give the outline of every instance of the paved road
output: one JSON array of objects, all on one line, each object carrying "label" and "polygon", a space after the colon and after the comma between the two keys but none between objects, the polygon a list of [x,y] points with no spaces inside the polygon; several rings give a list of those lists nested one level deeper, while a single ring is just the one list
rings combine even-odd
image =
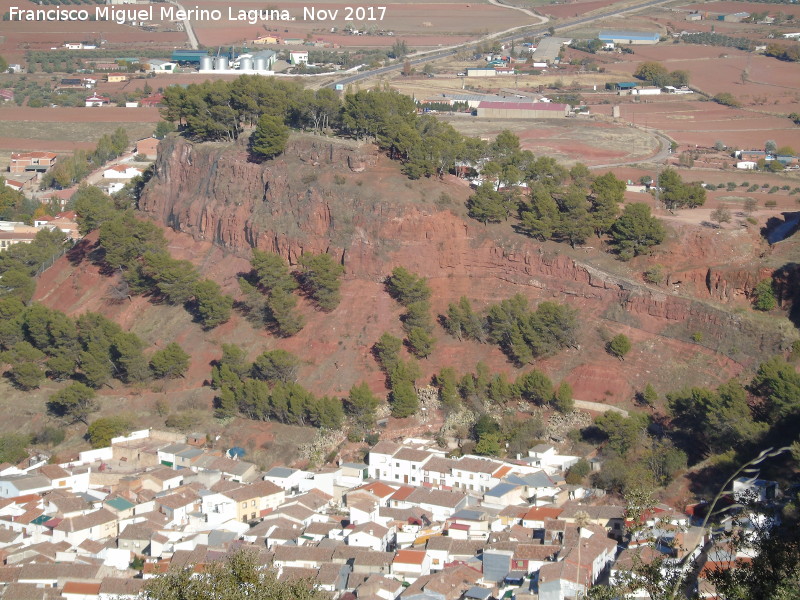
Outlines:
[{"label": "paved road", "polygon": [[[188,37],[191,48],[195,50],[199,48],[199,44],[191,23],[189,19],[186,19],[182,21],[184,29]],[[171,4],[175,5],[179,10],[187,10],[176,0],[166,0]]]},{"label": "paved road", "polygon": [[[540,36],[548,32],[547,28],[530,29],[522,33],[508,35],[498,38],[503,32],[485,36],[479,40],[439,50],[435,50],[423,57],[421,52],[413,57],[408,57],[410,64],[414,66],[454,55],[460,49],[474,48],[479,44],[489,40],[503,43],[532,36]],[[644,9],[666,3],[671,0],[649,0],[646,2],[629,7],[599,14],[565,21],[557,26],[553,26],[553,30],[557,31],[593,22],[602,19]],[[327,86],[333,88],[339,85],[345,86],[352,83],[402,69],[404,63],[399,63],[359,73],[336,81]],[[531,26],[525,25],[520,28],[527,28]]]}]

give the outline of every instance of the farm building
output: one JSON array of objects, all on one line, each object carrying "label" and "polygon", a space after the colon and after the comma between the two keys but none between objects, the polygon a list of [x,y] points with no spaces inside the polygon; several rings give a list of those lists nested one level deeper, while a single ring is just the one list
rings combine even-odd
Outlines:
[{"label": "farm building", "polygon": [[553,63],[558,57],[562,47],[571,43],[572,39],[557,37],[547,37],[542,39],[532,54],[532,57],[535,62],[545,62],[549,64]]},{"label": "farm building", "polygon": [[178,63],[200,63],[202,57],[209,56],[208,52],[204,50],[173,50],[170,61]]},{"label": "farm building", "polygon": [[530,98],[520,97],[511,97],[505,98],[498,95],[480,94],[443,94],[441,99],[435,98],[428,99],[432,102],[445,102],[451,104],[458,102],[463,102],[467,104],[469,108],[476,109],[481,102],[487,102],[502,101],[527,103],[531,102]]},{"label": "farm building", "polygon": [[296,65],[308,63],[308,51],[291,51],[290,54],[290,65]]},{"label": "farm building", "polygon": [[722,21],[728,22],[732,22],[736,23],[744,21],[750,17],[750,13],[746,12],[739,12],[723,15],[717,18]]},{"label": "farm building", "polygon": [[171,73],[178,66],[176,62],[171,62],[159,59],[148,59],[147,62],[148,70],[154,72],[167,72]]},{"label": "farm building", "polygon": [[662,92],[661,88],[654,86],[649,86],[645,87],[637,88],[631,90],[631,95],[660,95]]},{"label": "farm building", "polygon": [[604,42],[612,42],[616,44],[641,45],[655,44],[659,42],[661,35],[657,32],[616,31],[601,31],[597,38]]},{"label": "farm building", "polygon": [[251,42],[255,45],[274,45],[280,43],[280,38],[276,36],[265,35],[257,38]]},{"label": "farm building", "polygon": [[496,76],[497,74],[496,70],[492,67],[487,67],[485,68],[468,68],[466,72],[468,77],[485,77]]},{"label": "farm building", "polygon": [[570,107],[566,104],[553,103],[547,102],[537,102],[535,103],[527,102],[489,101],[485,101],[478,104],[477,113],[477,117],[509,119],[532,119],[555,118],[565,118],[569,113]]}]

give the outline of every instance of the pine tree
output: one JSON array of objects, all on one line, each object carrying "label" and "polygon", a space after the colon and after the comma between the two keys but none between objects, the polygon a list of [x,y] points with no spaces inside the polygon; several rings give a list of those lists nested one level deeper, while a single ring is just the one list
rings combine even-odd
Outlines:
[{"label": "pine tree", "polygon": [[340,279],[344,272],[344,268],[341,264],[337,264],[330,255],[324,253],[319,255],[305,254],[301,257],[299,262],[302,268],[302,278],[307,291],[322,311],[330,312],[339,304],[340,298],[339,290],[341,283]]},{"label": "pine tree", "polygon": [[396,418],[405,418],[414,415],[418,411],[419,407],[418,397],[412,382],[407,380],[402,380],[393,385],[389,399],[392,416]]},{"label": "pine tree", "polygon": [[229,296],[222,294],[220,286],[214,281],[204,279],[197,282],[194,286],[193,294],[194,296],[194,308],[197,316],[204,329],[211,329],[225,322],[230,318],[233,304],[233,299]]},{"label": "pine tree", "polygon": [[251,151],[258,156],[265,158],[271,158],[282,153],[285,149],[289,134],[288,128],[280,117],[265,114],[260,117],[256,128],[251,137]]},{"label": "pine tree", "polygon": [[158,378],[173,378],[182,376],[188,369],[190,356],[183,350],[179,344],[172,342],[163,349],[155,352],[151,358],[150,363],[150,367],[154,374]]}]

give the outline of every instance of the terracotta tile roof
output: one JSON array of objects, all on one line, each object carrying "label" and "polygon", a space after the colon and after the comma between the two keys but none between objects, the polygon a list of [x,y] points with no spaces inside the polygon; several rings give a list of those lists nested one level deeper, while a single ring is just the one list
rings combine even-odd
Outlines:
[{"label": "terracotta tile roof", "polygon": [[278,580],[283,582],[290,581],[296,581],[308,579],[315,579],[318,572],[318,568],[290,567],[284,567]]},{"label": "terracotta tile roof", "polygon": [[543,521],[546,518],[558,519],[558,517],[563,513],[563,509],[555,507],[533,507],[527,511],[523,517],[523,520]]},{"label": "terracotta tile roof", "polygon": [[502,464],[494,461],[468,457],[459,460],[456,466],[452,467],[463,472],[490,474],[496,471]]},{"label": "terracotta tile roof", "polygon": [[402,486],[393,493],[390,499],[394,501],[403,501],[407,499],[417,488],[410,486]]},{"label": "terracotta tile roof", "polygon": [[423,470],[430,472],[434,472],[438,473],[447,474],[451,473],[452,469],[457,466],[458,462],[457,460],[436,456],[435,456],[423,465]]},{"label": "terracotta tile roof", "polygon": [[274,560],[286,562],[289,561],[308,561],[320,563],[330,562],[333,556],[333,550],[324,548],[309,546],[292,546],[278,545],[274,547]]},{"label": "terracotta tile roof", "polygon": [[421,463],[433,457],[431,453],[426,451],[409,448],[404,447],[394,454],[392,458],[398,460]]},{"label": "terracotta tile roof", "polygon": [[103,524],[117,521],[117,516],[104,508],[84,515],[65,519],[54,528],[60,531],[72,532],[81,531]]},{"label": "terracotta tile roof", "polygon": [[142,579],[111,577],[106,577],[101,581],[100,588],[100,594],[126,596],[136,596],[148,581]]},{"label": "terracotta tile roof", "polygon": [[543,561],[557,554],[561,550],[561,546],[553,545],[532,544],[524,543],[517,543],[513,549],[515,560],[522,560]]},{"label": "terracotta tile roof", "polygon": [[425,551],[419,550],[411,550],[406,549],[397,551],[394,561],[394,564],[411,564],[422,565],[426,555]]},{"label": "terracotta tile roof", "polygon": [[355,526],[351,531],[350,535],[358,533],[366,533],[378,538],[383,538],[389,531],[389,529],[383,526],[373,522],[366,522]]},{"label": "terracotta tile roof", "polygon": [[371,453],[381,454],[385,454],[391,456],[403,447],[399,444],[386,440],[381,440],[374,446],[370,450]]},{"label": "terracotta tile roof", "polygon": [[71,473],[69,473],[61,467],[53,464],[54,465],[46,465],[42,466],[39,470],[44,476],[51,480],[61,479],[69,477]]},{"label": "terracotta tile roof", "polygon": [[84,583],[69,581],[63,586],[62,594],[98,595],[99,596],[101,585],[100,583]]},{"label": "terracotta tile roof", "polygon": [[395,492],[395,489],[381,482],[376,481],[354,489],[350,493],[361,491],[366,491],[380,498],[384,498],[391,495]]},{"label": "terracotta tile roof", "polygon": [[500,479],[501,478],[506,476],[513,468],[514,467],[508,466],[507,465],[501,467],[496,471],[493,473],[493,477]]}]

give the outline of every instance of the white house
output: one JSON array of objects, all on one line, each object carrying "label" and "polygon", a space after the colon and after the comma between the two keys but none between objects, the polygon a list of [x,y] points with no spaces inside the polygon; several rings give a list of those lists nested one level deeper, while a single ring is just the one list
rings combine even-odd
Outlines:
[{"label": "white house", "polygon": [[391,572],[395,577],[412,583],[421,576],[430,574],[431,560],[424,550],[416,550],[404,549],[397,552],[391,566]]},{"label": "white house", "polygon": [[0,497],[7,498],[12,498],[24,495],[39,493],[53,488],[51,480],[44,476],[39,474],[29,474],[25,474],[7,475],[0,478]]},{"label": "white house", "polygon": [[353,527],[347,535],[346,540],[348,545],[366,548],[375,551],[386,551],[391,540],[393,529],[388,528],[373,522],[366,522]]},{"label": "white house", "polygon": [[[115,165],[103,171],[103,178],[110,179],[131,179],[142,174],[142,170],[135,167],[122,165]],[[202,450],[196,449],[202,454]]]},{"label": "white house", "polygon": [[548,444],[539,444],[528,451],[529,458],[528,462],[533,466],[541,468],[549,474],[566,470],[579,461],[581,457],[573,456],[559,455],[555,447]]},{"label": "white house", "polygon": [[110,104],[110,98],[103,96],[99,95],[95,93],[91,96],[85,99],[85,107],[98,107]]},{"label": "white house", "polygon": [[263,479],[276,485],[287,491],[293,490],[298,491],[302,482],[310,473],[301,470],[284,467],[274,467],[264,475]]},{"label": "white house", "polygon": [[200,490],[200,497],[201,511],[205,517],[207,523],[212,527],[219,525],[228,521],[237,519],[237,505],[236,501],[222,493],[210,492],[206,490]]},{"label": "white house", "polygon": [[118,536],[118,528],[117,517],[111,512],[104,508],[87,514],[62,520],[53,530],[52,542],[66,541],[75,547],[88,539],[96,541]]},{"label": "white house", "polygon": [[308,51],[291,51],[290,54],[290,64],[293,65],[305,64],[308,63]]}]

